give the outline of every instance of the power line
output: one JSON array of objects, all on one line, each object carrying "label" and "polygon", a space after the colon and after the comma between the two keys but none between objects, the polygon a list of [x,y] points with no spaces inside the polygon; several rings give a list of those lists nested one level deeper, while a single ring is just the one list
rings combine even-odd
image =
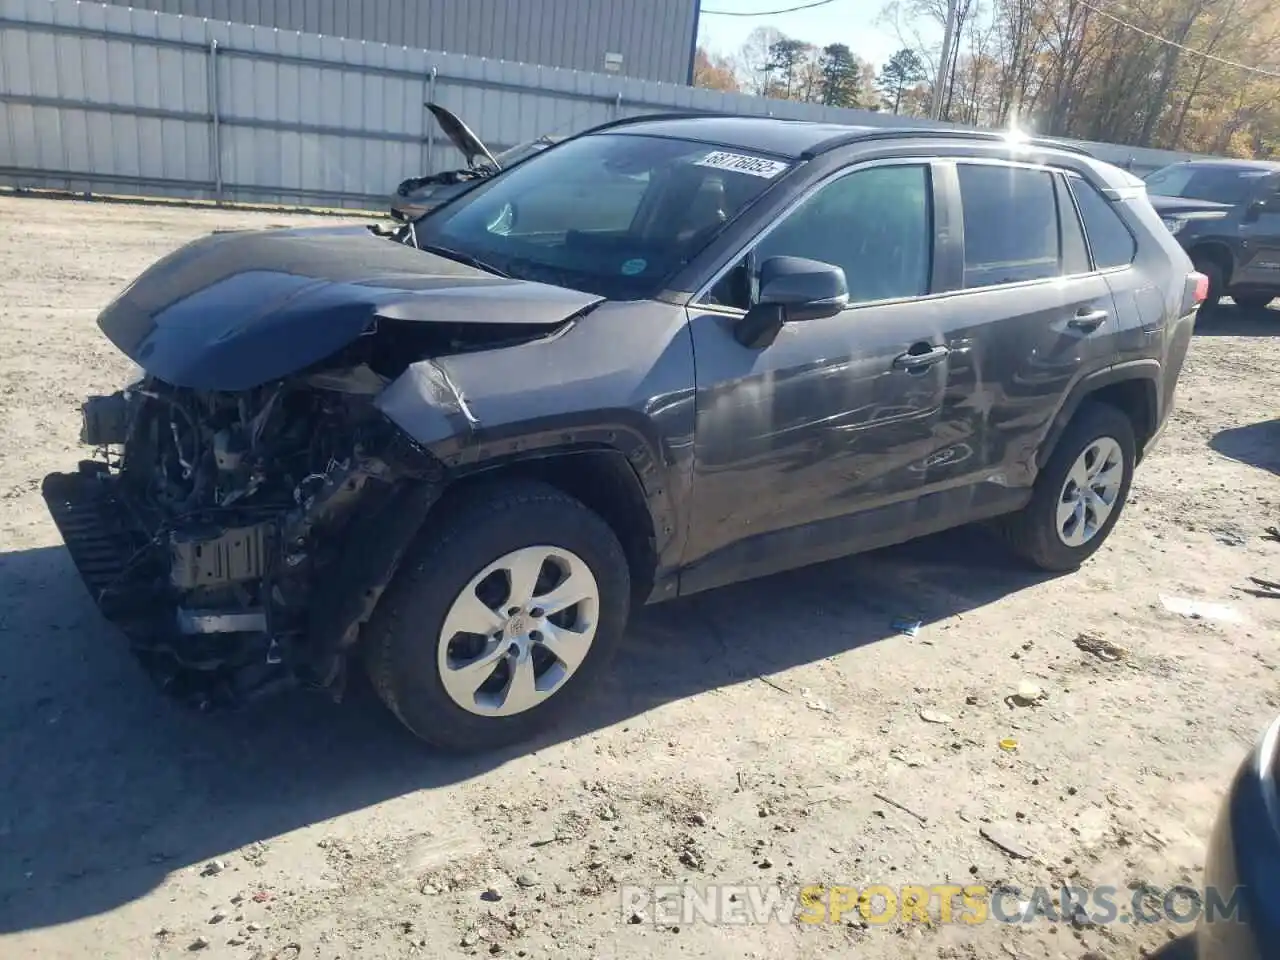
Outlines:
[{"label": "power line", "polygon": [[1280,79],[1280,73],[1241,63],[1189,47],[1146,30],[1120,18],[1084,0],[1077,0],[1082,6],[1115,23],[1158,42],[1178,49],[1186,53],[1241,70],[1274,79]]},{"label": "power line", "polygon": [[786,8],[764,11],[753,11],[749,12],[702,9],[700,14],[740,17],[759,17],[785,14],[823,6],[837,1],[835,0],[811,0],[813,1]]}]

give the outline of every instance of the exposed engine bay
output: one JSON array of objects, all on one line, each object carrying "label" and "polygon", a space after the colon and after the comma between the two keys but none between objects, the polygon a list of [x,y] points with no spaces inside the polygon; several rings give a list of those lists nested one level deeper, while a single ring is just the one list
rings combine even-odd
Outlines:
[{"label": "exposed engine bay", "polygon": [[[265,688],[299,680],[326,687],[334,682],[338,650],[353,639],[362,616],[361,594],[377,588],[382,573],[349,583],[341,562],[353,525],[376,531],[379,511],[403,509],[405,481],[415,481],[421,510],[443,477],[440,465],[379,414],[368,400],[382,379],[366,366],[344,376],[323,374],[273,384],[236,394],[197,392],[147,378],[116,394],[90,398],[84,405],[83,441],[102,450],[104,459],[82,463],[80,475],[55,475],[46,481],[46,494],[72,554],[105,614],[125,629],[140,657],[163,687],[203,707],[245,698]],[[318,607],[312,594],[327,597]]]},{"label": "exposed engine bay", "polygon": [[444,466],[379,411],[373,401],[409,362],[424,355],[465,352],[529,340],[530,328],[513,338],[511,328],[383,323],[384,329],[312,371],[238,392],[180,389],[149,375],[116,394],[91,397],[83,404],[82,442],[99,450],[99,459],[82,462],[76,474],[54,474],[45,479],[44,495],[76,564],[104,614],[122,628],[153,678],[171,694],[203,709],[245,701],[270,690],[299,683],[341,691],[345,656],[412,537],[448,480]]},{"label": "exposed engine bay", "polygon": [[[144,665],[165,690],[203,709],[238,702],[295,683],[341,693],[347,656],[435,501],[464,467],[445,463],[476,446],[478,423],[447,367],[467,354],[499,352],[553,336],[602,300],[600,296],[501,276],[377,236],[364,226],[219,233],[194,241],[156,262],[104,309],[97,320],[105,336],[143,371],[137,382],[112,395],[90,397],[82,405],[82,441],[97,453],[73,471],[46,476],[42,493],[82,578],[104,615],[121,628]],[[469,374],[466,390],[482,386]]]}]

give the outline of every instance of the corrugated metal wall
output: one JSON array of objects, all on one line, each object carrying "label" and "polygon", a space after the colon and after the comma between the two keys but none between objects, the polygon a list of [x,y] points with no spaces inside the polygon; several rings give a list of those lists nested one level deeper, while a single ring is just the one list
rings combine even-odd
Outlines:
[{"label": "corrugated metal wall", "polygon": [[694,36],[698,0],[134,0],[130,4],[114,0],[121,5],[215,20],[264,25],[276,28],[578,70],[605,72],[605,53],[622,55],[621,74],[642,79],[675,83],[686,83]]},{"label": "corrugated metal wall", "polygon": [[[546,133],[573,133],[620,116],[675,110],[759,115],[885,126],[903,125],[903,118],[610,76],[158,13],[78,0],[0,0],[0,184],[101,193],[125,193],[245,201],[337,205],[384,209],[387,195],[405,177],[458,166],[462,158],[437,132],[423,103],[433,99],[455,110],[495,151]],[[1150,169],[1186,155],[1089,144],[1101,158]]]}]

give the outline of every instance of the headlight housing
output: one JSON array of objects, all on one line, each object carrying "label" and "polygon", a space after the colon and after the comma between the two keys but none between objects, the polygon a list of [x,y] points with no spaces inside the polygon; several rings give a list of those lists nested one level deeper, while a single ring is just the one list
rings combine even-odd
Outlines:
[{"label": "headlight housing", "polygon": [[1162,218],[1162,222],[1170,232],[1171,234],[1176,235],[1186,226],[1188,220],[1174,217]]}]

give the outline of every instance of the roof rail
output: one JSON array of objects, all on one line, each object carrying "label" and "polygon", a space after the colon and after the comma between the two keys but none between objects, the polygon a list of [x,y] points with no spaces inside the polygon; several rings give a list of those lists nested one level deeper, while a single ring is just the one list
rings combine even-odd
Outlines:
[{"label": "roof rail", "polygon": [[[1010,142],[1009,134],[998,131],[955,129],[951,128],[896,128],[886,127],[869,131],[865,129],[855,129],[846,134],[838,135],[816,145],[805,153],[805,157],[811,157],[848,144],[873,140],[896,139],[955,139],[999,143]],[[1051,138],[1033,137],[1024,137],[1015,142],[1029,146],[1056,149],[1085,156],[1094,157],[1092,153],[1080,146]]]},{"label": "roof rail", "polygon": [[[801,155],[807,159],[836,148],[858,142],[891,139],[955,139],[997,143],[1009,142],[1009,134],[1001,131],[950,128],[892,127],[870,128],[849,124],[849,132],[831,137],[813,146]],[[575,136],[643,122],[690,119],[758,119],[784,122],[842,125],[828,121],[808,121],[792,118],[690,109],[617,118],[584,130]],[[1034,147],[1057,149],[1085,156],[1095,157],[1090,151],[1075,144],[1053,138],[1037,137],[1023,137],[1016,142]]]},{"label": "roof rail", "polygon": [[744,115],[730,113],[707,111],[699,111],[691,109],[683,112],[667,112],[644,114],[613,119],[589,128],[581,133],[595,132],[630,124],[645,122],[690,119],[729,119],[738,118]]}]

